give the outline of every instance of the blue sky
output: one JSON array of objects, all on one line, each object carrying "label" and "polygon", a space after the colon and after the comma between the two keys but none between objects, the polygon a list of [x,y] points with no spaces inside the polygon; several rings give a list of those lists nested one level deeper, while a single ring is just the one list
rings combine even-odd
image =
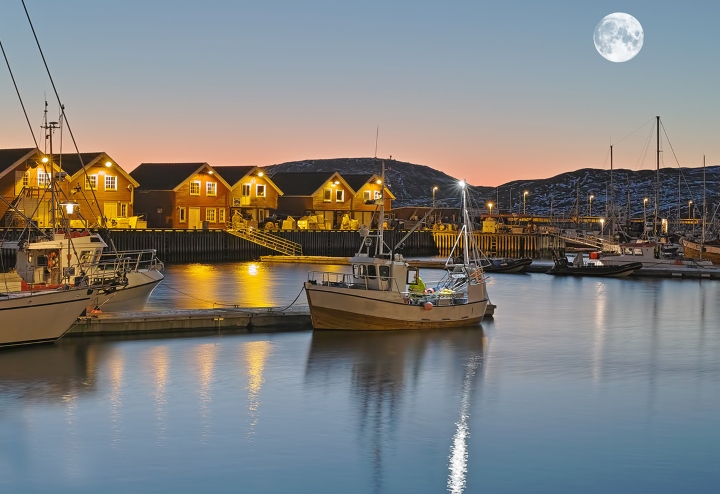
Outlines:
[{"label": "blue sky", "polygon": [[[700,166],[705,153],[709,164],[720,163],[716,116],[719,112],[716,20],[720,11],[716,3],[696,2],[689,6],[670,1],[516,1],[490,2],[364,1],[131,1],[116,2],[25,0],[82,151],[106,151],[128,170],[145,161],[206,161],[213,165],[266,165],[293,160],[374,155],[376,129],[379,125],[378,155],[431,166],[477,185],[497,185],[514,179],[546,177],[581,167],[607,168],[607,148],[659,114],[682,166]],[[44,96],[47,92],[52,113],[58,112],[20,1],[8,0],[0,8],[0,34],[36,131],[41,121]],[[611,12],[626,12],[638,18],[645,31],[644,47],[634,60],[612,64],[595,52],[592,37],[595,24]],[[0,148],[33,145],[5,67],[0,74]],[[654,161],[639,161],[649,126],[615,146],[616,168],[654,168]],[[663,166],[677,166],[666,151]]]}]

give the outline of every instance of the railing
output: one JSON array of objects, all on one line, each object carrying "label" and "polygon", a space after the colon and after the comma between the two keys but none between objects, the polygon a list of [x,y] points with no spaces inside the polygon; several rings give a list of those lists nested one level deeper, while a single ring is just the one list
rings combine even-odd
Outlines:
[{"label": "railing", "polygon": [[298,255],[302,255],[302,246],[299,244],[256,228],[228,228],[226,231],[230,234],[286,255],[294,256]]},{"label": "railing", "polygon": [[620,253],[620,247],[616,242],[605,239],[601,237],[589,236],[585,237],[581,236],[573,237],[561,235],[558,235],[559,238],[564,240],[567,242],[572,242],[584,245],[606,252],[613,252]]},{"label": "railing", "polygon": [[143,250],[123,251],[115,253],[105,253],[101,255],[99,263],[108,263],[121,262],[123,267],[126,272],[135,272],[141,269],[152,269],[162,271],[165,265],[157,258],[155,249],[147,249]]}]

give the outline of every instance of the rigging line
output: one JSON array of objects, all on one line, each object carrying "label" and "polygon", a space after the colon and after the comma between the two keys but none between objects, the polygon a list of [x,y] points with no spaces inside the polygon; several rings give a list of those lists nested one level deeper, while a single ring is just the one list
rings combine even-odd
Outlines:
[{"label": "rigging line", "polygon": [[[27,18],[42,59],[45,68],[61,111],[62,116],[67,126],[79,160],[82,170],[87,181],[88,178],[87,171],[81,154],[67,117],[65,113],[65,109],[62,103],[53,78],[49,69],[44,53],[42,49],[24,0],[21,0]],[[100,223],[105,229],[106,227],[104,215],[100,214]],[[91,189],[95,202],[99,205],[94,189]]]},{"label": "rigging line", "polygon": [[656,117],[652,117],[651,119],[644,123],[633,131],[625,136],[615,143],[615,145],[616,145],[628,138],[632,135],[650,122],[654,120],[655,120]]},{"label": "rigging line", "polygon": [[693,199],[697,199],[693,195],[684,173],[683,172],[676,154],[675,152],[663,123],[661,122],[662,129],[677,165],[679,171],[679,175],[681,176],[687,190],[690,194]]},{"label": "rigging line", "polygon": [[15,79],[12,71],[5,51],[1,41],[0,42],[0,48],[2,52],[15,89],[27,123],[29,127],[36,148],[38,148],[38,144],[31,124],[21,96]]}]

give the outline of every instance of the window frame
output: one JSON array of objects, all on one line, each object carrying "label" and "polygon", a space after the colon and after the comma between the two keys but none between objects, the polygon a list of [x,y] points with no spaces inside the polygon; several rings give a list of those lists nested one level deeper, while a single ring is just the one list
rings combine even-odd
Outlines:
[{"label": "window frame", "polygon": [[345,190],[343,189],[336,189],[335,194],[335,202],[339,203],[343,203],[345,202],[344,195]]},{"label": "window frame", "polygon": [[370,190],[364,190],[363,193],[363,199],[364,201],[368,201],[372,200],[372,191]]},{"label": "window frame", "polygon": [[325,188],[323,194],[323,202],[332,202],[332,188]]},{"label": "window frame", "polygon": [[179,210],[178,217],[178,222],[181,223],[187,223],[187,217],[186,208],[184,207],[179,207],[178,212]]},{"label": "window frame", "polygon": [[206,188],[205,192],[207,197],[216,197],[217,195],[217,182],[206,181]]},{"label": "window frame", "polygon": [[[117,191],[118,189],[118,183],[117,176],[109,175],[105,175],[104,184],[104,190],[107,191]],[[114,187],[108,187],[108,180],[110,180],[114,183]]]},{"label": "window frame", "polygon": [[256,184],[256,197],[259,198],[265,198],[266,196],[267,189],[265,184]]},{"label": "window frame", "polygon": [[[217,212],[216,208],[206,207],[205,210],[205,220],[209,223],[216,223],[217,221]],[[209,213],[212,213],[212,220],[210,217]]]},{"label": "window frame", "polygon": [[[85,190],[98,190],[98,174],[86,174],[84,180],[85,184],[84,185]],[[94,184],[93,182],[94,179]]]},{"label": "window frame", "polygon": [[51,178],[51,174],[50,172],[40,171],[40,169],[37,173],[37,183],[39,188],[45,187],[46,188],[50,186]]},{"label": "window frame", "polygon": [[[199,180],[191,180],[189,184],[189,195],[192,196],[200,196],[201,194],[201,190],[202,182]],[[193,186],[197,186],[197,192],[193,192]]]},{"label": "window frame", "polygon": [[226,217],[225,212],[226,212],[225,208],[218,208],[218,222],[221,223],[221,224],[226,222]]},{"label": "window frame", "polygon": [[377,200],[382,198],[382,194],[381,191],[376,191],[378,190],[374,191],[374,200]]},{"label": "window frame", "polygon": [[129,208],[129,204],[126,202],[120,202],[119,204],[119,208],[118,217],[125,218],[129,217],[128,216]]}]

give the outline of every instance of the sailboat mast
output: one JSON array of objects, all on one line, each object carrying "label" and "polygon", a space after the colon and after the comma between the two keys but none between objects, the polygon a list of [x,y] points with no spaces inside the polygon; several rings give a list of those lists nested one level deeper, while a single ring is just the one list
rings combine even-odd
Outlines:
[{"label": "sailboat mast", "polygon": [[467,195],[467,184],[465,180],[461,181],[462,195],[462,200],[463,222],[464,222],[463,229],[463,256],[464,264],[467,265],[469,264],[469,240],[468,230],[470,223],[469,216],[467,210],[466,193]]},{"label": "sailboat mast", "polygon": [[656,115],[656,173],[655,196],[655,204],[654,219],[653,232],[657,235],[660,233],[657,231],[658,225],[658,218],[659,198],[660,176],[659,170],[660,166],[660,117]]}]

